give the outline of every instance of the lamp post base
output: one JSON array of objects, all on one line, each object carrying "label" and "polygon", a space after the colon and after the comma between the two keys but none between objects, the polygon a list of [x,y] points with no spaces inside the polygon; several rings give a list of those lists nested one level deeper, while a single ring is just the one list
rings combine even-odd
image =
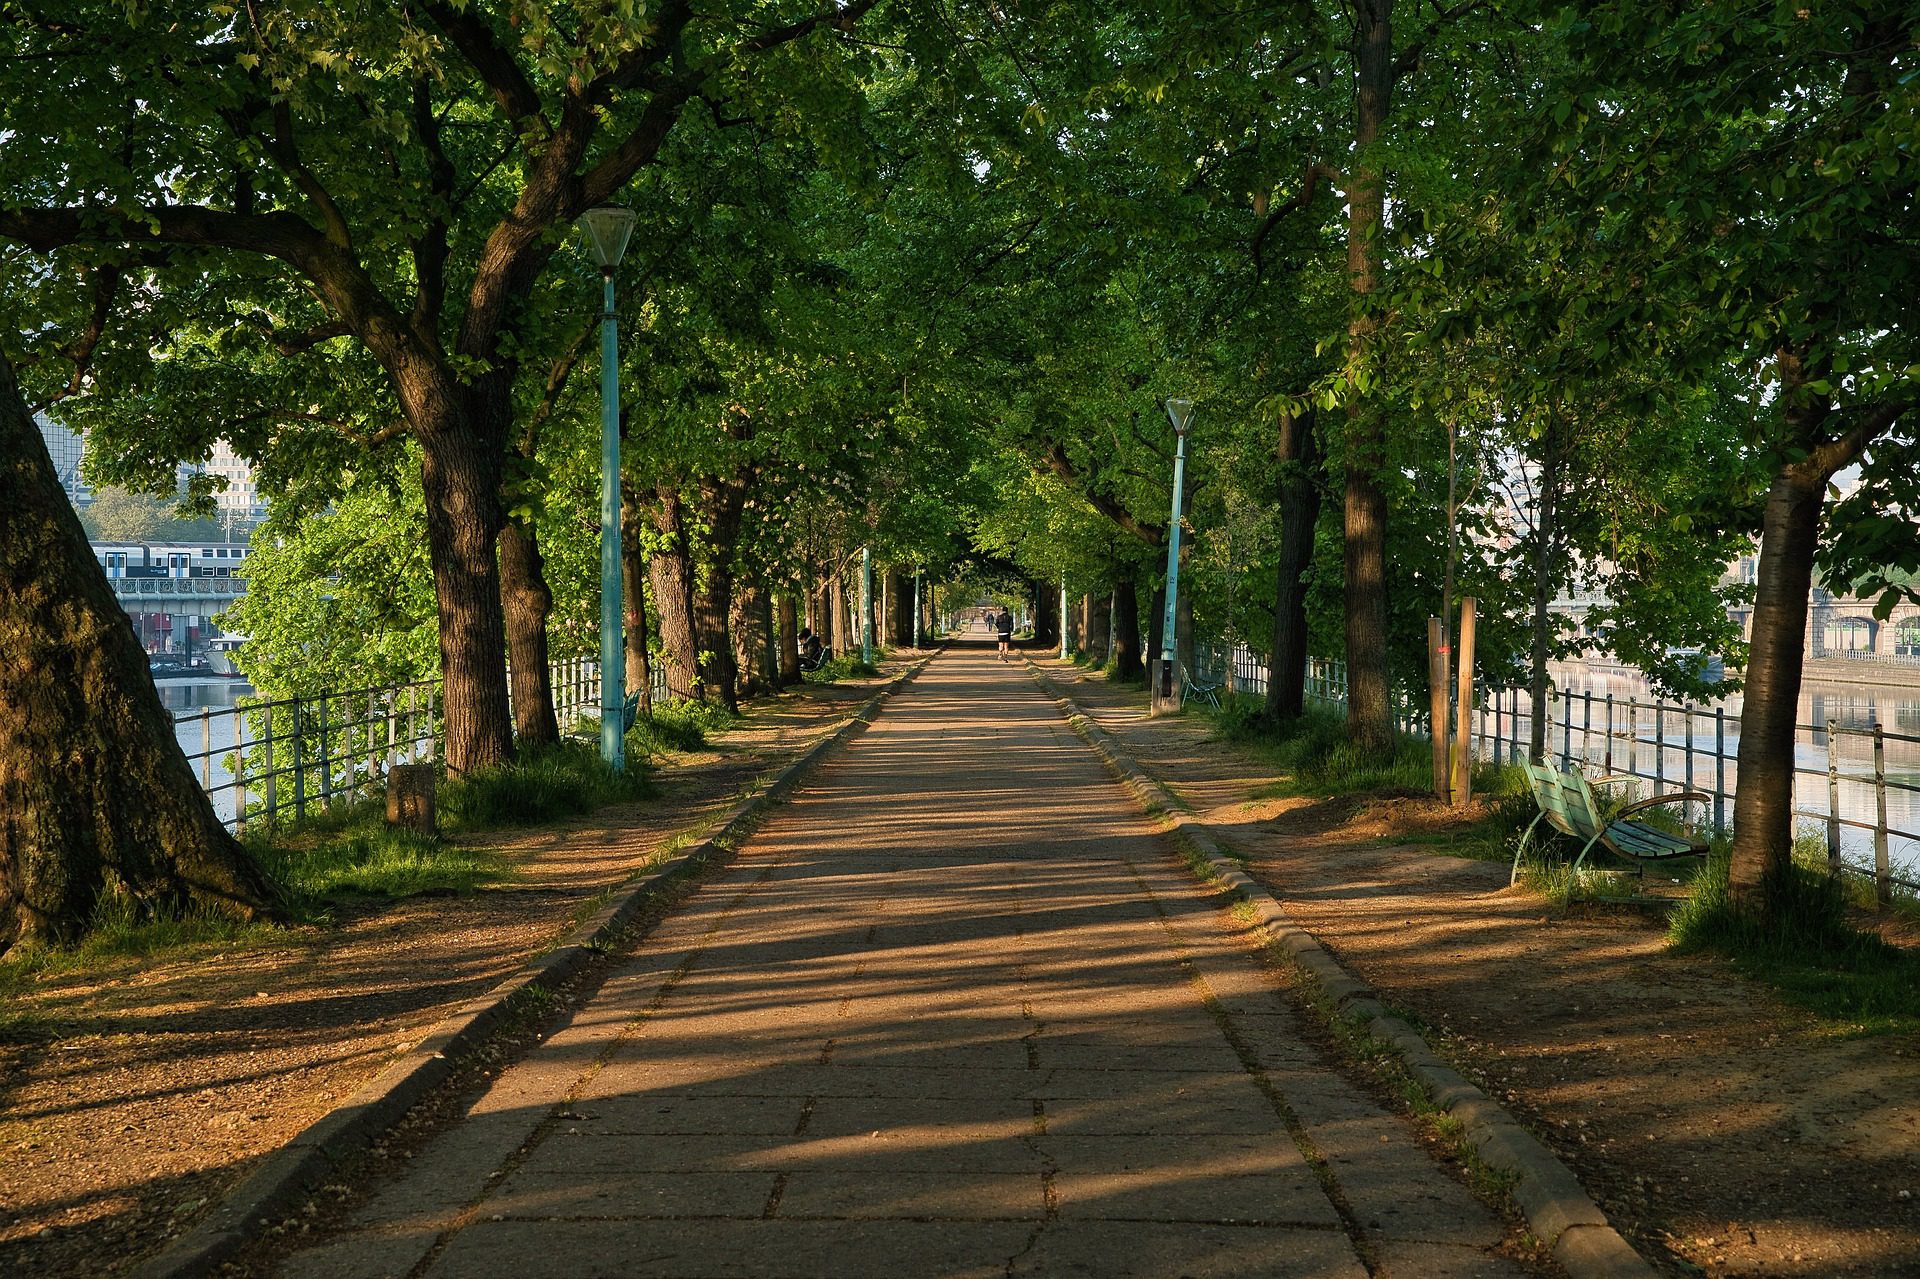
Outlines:
[{"label": "lamp post base", "polygon": [[1148,685],[1150,696],[1149,717],[1175,713],[1180,710],[1183,698],[1183,689],[1177,662],[1169,662],[1156,657],[1150,662],[1148,674]]}]

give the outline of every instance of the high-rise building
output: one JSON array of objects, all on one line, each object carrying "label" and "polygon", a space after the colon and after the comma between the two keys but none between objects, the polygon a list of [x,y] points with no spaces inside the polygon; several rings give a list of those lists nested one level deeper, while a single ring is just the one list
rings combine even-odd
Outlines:
[{"label": "high-rise building", "polygon": [[256,486],[252,463],[235,452],[226,440],[218,441],[203,470],[224,481],[224,485],[214,493],[214,499],[222,515],[255,523],[266,516],[266,502]]},{"label": "high-rise building", "polygon": [[62,487],[71,503],[77,508],[92,502],[92,493],[81,474],[81,464],[85,450],[84,436],[69,429],[40,413],[35,419]]}]

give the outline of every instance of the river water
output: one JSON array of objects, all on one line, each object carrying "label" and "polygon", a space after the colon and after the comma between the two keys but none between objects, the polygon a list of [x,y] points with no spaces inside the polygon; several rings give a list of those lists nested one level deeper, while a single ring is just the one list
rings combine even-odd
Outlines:
[{"label": "river water", "polygon": [[[1829,721],[1839,730],[1832,734],[1838,766],[1837,809],[1841,850],[1849,862],[1870,866],[1883,788],[1876,787],[1872,730],[1877,723],[1882,729],[1884,792],[1889,859],[1897,876],[1920,881],[1920,687],[1892,683],[1844,682],[1807,677],[1803,682],[1797,715],[1795,800],[1799,827],[1826,834],[1832,807],[1829,786]],[[1731,818],[1743,698],[1737,695],[1691,707],[1691,714],[1672,701],[1656,716],[1650,685],[1636,672],[1557,662],[1552,669],[1557,690],[1551,750],[1558,758],[1568,741],[1565,724],[1570,722],[1572,752],[1598,762],[1605,752],[1605,698],[1614,698],[1613,763],[1617,771],[1661,776],[1670,789],[1724,790],[1726,818]],[[1630,701],[1642,704],[1636,717],[1624,707]],[[1725,759],[1715,759],[1717,736]],[[1573,693],[1570,707],[1562,696]]]},{"label": "river water", "polygon": [[234,748],[236,728],[242,718],[232,712],[239,698],[251,696],[254,690],[246,681],[232,678],[170,678],[155,681],[163,704],[176,718],[176,738],[223,821],[232,822],[237,795],[224,757]]}]

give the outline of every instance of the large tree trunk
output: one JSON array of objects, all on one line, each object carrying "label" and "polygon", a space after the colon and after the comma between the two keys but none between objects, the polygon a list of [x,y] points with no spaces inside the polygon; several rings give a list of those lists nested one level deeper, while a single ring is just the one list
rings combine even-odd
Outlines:
[{"label": "large tree trunk", "polygon": [[764,591],[756,585],[736,583],[729,615],[729,629],[738,698],[752,698],[766,691],[767,683],[764,677],[766,644],[765,630],[760,623],[760,607]]},{"label": "large tree trunk", "polygon": [[1033,630],[1033,640],[1042,647],[1058,649],[1061,623],[1057,588],[1045,582],[1036,582],[1029,583],[1035,600]]},{"label": "large tree trunk", "polygon": [[1113,618],[1112,595],[1105,591],[1099,591],[1090,596],[1088,605],[1087,650],[1090,657],[1097,665],[1104,665],[1113,652],[1112,626]]},{"label": "large tree trunk", "polygon": [[642,514],[631,487],[623,483],[621,516],[622,532],[621,556],[623,586],[625,679],[628,695],[638,694],[638,714],[642,717],[652,716],[651,666],[646,606],[648,558],[644,548]]},{"label": "large tree trunk", "polygon": [[1542,763],[1547,752],[1549,678],[1548,663],[1554,628],[1550,607],[1554,593],[1552,575],[1556,554],[1557,518],[1563,472],[1563,449],[1557,422],[1551,415],[1545,437],[1536,518],[1533,572],[1533,592],[1530,643],[1530,713],[1529,760]]},{"label": "large tree trunk", "polygon": [[0,782],[0,953],[24,939],[70,940],[81,932],[103,896],[121,892],[145,909],[203,907],[250,919],[263,911],[272,894],[267,880],[223,827],[194,778],[152,681],[145,654],[92,553],[4,358],[0,358],[0,581]]},{"label": "large tree trunk", "polygon": [[1142,652],[1137,584],[1130,571],[1123,571],[1114,588],[1113,613],[1114,678],[1131,681],[1143,678],[1146,673]]},{"label": "large tree trunk", "polygon": [[736,546],[748,489],[745,473],[724,478],[706,477],[700,487],[706,546],[704,582],[695,597],[696,634],[707,662],[704,682],[730,712],[738,710],[741,667],[736,658],[733,622]]},{"label": "large tree trunk", "polygon": [[[1356,393],[1350,409],[1346,433],[1344,513],[1345,632],[1348,682],[1348,734],[1352,744],[1371,754],[1390,752],[1393,734],[1387,672],[1386,500],[1378,478],[1385,463],[1383,410],[1375,396]],[[1351,165],[1347,194],[1349,210],[1348,261],[1351,301],[1347,358],[1350,378],[1356,381],[1371,369],[1371,348],[1379,322],[1373,311],[1373,295],[1379,287],[1384,226],[1384,177],[1373,149],[1389,113],[1393,83],[1392,0],[1356,0],[1356,156]]]},{"label": "large tree trunk", "polygon": [[778,677],[781,687],[801,682],[797,647],[800,624],[795,600],[790,592],[781,592],[777,604],[777,633]]},{"label": "large tree trunk", "polygon": [[896,568],[889,573],[890,614],[888,620],[892,646],[910,649],[915,646],[914,623],[914,598],[915,588],[913,575]]},{"label": "large tree trunk", "polygon": [[499,543],[501,592],[507,632],[514,727],[521,746],[540,746],[558,743],[559,731],[553,701],[549,662],[547,626],[553,603],[535,530],[512,520],[503,527]]},{"label": "large tree trunk", "polygon": [[1740,725],[1730,881],[1733,899],[1740,908],[1759,914],[1766,909],[1765,886],[1783,875],[1791,863],[1795,733],[1812,575],[1827,475],[1811,468],[1783,466],[1776,474],[1765,505],[1750,648]]},{"label": "large tree trunk", "polygon": [[858,638],[849,635],[851,626],[848,595],[844,571],[836,571],[829,583],[829,606],[831,614],[832,628],[829,642],[835,657],[844,656],[858,649]]},{"label": "large tree trunk", "polygon": [[693,608],[693,566],[681,496],[676,486],[664,485],[657,490],[657,502],[650,514],[658,538],[650,560],[650,573],[660,626],[661,656],[665,666],[668,696],[688,700],[699,697],[698,644]]},{"label": "large tree trunk", "polygon": [[495,544],[502,521],[499,494],[503,468],[500,441],[463,421],[455,405],[446,402],[440,425],[416,431],[422,448],[422,475],[427,532],[437,606],[447,770],[455,775],[507,762],[514,756],[505,664],[506,638]]},{"label": "large tree trunk", "polygon": [[1281,471],[1281,533],[1277,567],[1265,716],[1278,722],[1294,719],[1303,713],[1308,652],[1306,601],[1307,577],[1312,561],[1321,500],[1316,474],[1318,453],[1314,422],[1311,415],[1281,419],[1275,448]]}]

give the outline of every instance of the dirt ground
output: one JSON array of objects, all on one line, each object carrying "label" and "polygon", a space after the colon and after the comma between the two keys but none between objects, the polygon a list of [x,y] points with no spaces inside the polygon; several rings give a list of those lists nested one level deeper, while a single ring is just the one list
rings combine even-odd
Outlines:
[{"label": "dirt ground", "polygon": [[747,720],[708,749],[656,761],[657,794],[549,828],[468,838],[468,845],[498,849],[513,867],[509,880],[468,896],[428,896],[342,906],[330,926],[287,929],[265,944],[184,948],[157,963],[127,957],[76,975],[50,976],[23,1002],[57,1028],[54,1036],[0,1044],[0,1275],[99,1274],[122,1267],[186,1229],[258,1161],[356,1090],[455,1004],[488,988],[562,932],[584,902],[625,877],[676,836],[705,824],[735,795],[833,730],[879,680],[806,687],[752,706]]},{"label": "dirt ground", "polygon": [[1597,907],[1565,917],[1525,888],[1508,888],[1507,865],[1438,855],[1431,848],[1453,819],[1428,801],[1412,797],[1375,803],[1250,798],[1273,777],[1194,718],[1146,720],[1139,695],[1055,662],[1045,664],[1093,716],[1189,802],[1294,916],[1395,1006],[1428,1028],[1437,1049],[1504,1103],[1567,1161],[1619,1229],[1662,1269],[1678,1276],[1920,1276],[1920,1036],[1857,1037],[1786,1004],[1714,959],[1668,953],[1659,920]]}]

